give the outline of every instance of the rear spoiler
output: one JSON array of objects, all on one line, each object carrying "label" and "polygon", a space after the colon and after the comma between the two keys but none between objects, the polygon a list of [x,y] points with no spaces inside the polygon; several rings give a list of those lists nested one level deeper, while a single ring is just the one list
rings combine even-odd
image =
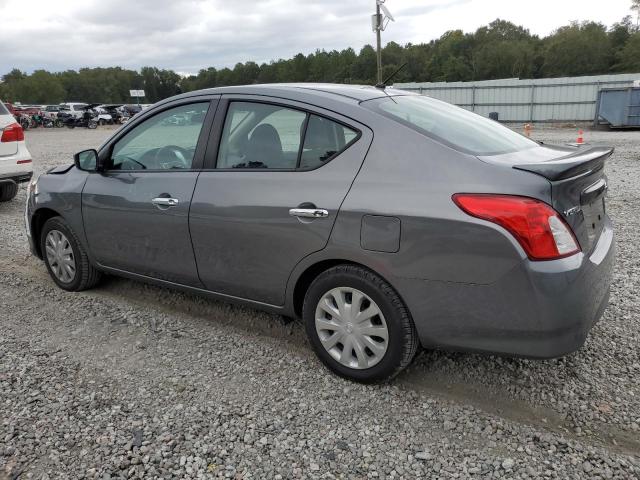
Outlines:
[{"label": "rear spoiler", "polygon": [[609,147],[591,147],[580,149],[572,154],[559,158],[533,164],[526,164],[514,165],[513,168],[531,172],[542,176],[552,181],[562,180],[586,174],[600,170],[604,167],[604,162],[613,152],[615,148]]}]

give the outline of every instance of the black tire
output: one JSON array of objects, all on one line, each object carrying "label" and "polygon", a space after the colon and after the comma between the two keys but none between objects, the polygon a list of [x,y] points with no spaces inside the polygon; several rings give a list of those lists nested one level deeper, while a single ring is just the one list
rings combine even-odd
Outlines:
[{"label": "black tire", "polygon": [[87,123],[87,128],[90,129],[96,129],[98,125],[96,121],[95,121],[92,120]]},{"label": "black tire", "polygon": [[[311,284],[306,293],[303,306],[303,319],[309,339],[314,350],[324,365],[341,377],[364,383],[372,383],[388,381],[394,377],[410,364],[414,357],[418,347],[418,336],[411,315],[396,291],[380,276],[365,268],[353,265],[339,265],[324,271]],[[384,316],[387,326],[389,338],[387,350],[380,362],[369,368],[363,369],[350,368],[340,363],[332,357],[322,345],[315,327],[315,311],[319,301],[330,290],[339,287],[355,288],[366,294],[378,305]]]},{"label": "black tire", "polygon": [[[58,286],[63,289],[69,291],[81,291],[89,289],[93,287],[100,281],[102,274],[90,262],[86,252],[75,234],[61,217],[53,217],[46,221],[42,229],[40,239],[40,245],[46,267],[51,277]],[[48,233],[53,230],[57,230],[64,234],[68,241],[73,251],[76,268],[75,276],[71,281],[66,283],[59,280],[53,272],[47,256],[45,243]]]},{"label": "black tire", "polygon": [[18,189],[18,184],[14,182],[6,182],[0,183],[0,202],[7,202],[12,200],[17,195]]}]

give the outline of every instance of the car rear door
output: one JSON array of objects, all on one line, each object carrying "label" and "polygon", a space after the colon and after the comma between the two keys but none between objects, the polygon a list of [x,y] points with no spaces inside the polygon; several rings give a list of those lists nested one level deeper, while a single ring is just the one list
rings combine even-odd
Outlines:
[{"label": "car rear door", "polygon": [[[152,112],[129,126],[99,153],[108,163],[106,171],[89,175],[82,194],[82,212],[86,235],[92,255],[102,266],[186,285],[201,286],[198,276],[189,234],[188,215],[195,184],[202,164],[209,131],[218,100],[200,97],[171,104]],[[189,115],[190,122],[177,126],[171,119],[181,115]]]},{"label": "car rear door", "polygon": [[198,178],[190,214],[190,230],[201,281],[207,289],[220,293],[274,305],[283,305],[287,281],[294,266],[306,256],[325,247],[340,207],[363,161],[372,140],[372,133],[367,127],[342,116],[300,103],[261,97],[224,95],[214,123],[213,134],[207,151],[206,168]]}]

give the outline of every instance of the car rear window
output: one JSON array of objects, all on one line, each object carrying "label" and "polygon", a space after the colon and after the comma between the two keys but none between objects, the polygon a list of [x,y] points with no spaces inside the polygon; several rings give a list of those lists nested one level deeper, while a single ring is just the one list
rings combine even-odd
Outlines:
[{"label": "car rear window", "polygon": [[5,115],[9,114],[9,112],[8,110],[2,102],[0,100],[0,115]]},{"label": "car rear window", "polygon": [[363,102],[362,105],[457,150],[475,155],[493,155],[513,152],[535,147],[537,143],[496,122],[464,109],[426,96],[411,95],[409,96],[390,96]]}]

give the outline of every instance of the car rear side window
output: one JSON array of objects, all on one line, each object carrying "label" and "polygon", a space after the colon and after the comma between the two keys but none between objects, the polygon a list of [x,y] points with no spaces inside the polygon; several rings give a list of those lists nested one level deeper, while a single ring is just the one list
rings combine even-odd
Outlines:
[{"label": "car rear side window", "polygon": [[228,109],[217,161],[217,168],[222,169],[295,169],[300,148],[302,131],[306,116],[304,112],[276,105],[247,102],[232,102]]},{"label": "car rear side window", "polygon": [[8,115],[9,113],[8,109],[6,108],[4,104],[0,101],[0,115]]},{"label": "car rear side window", "polygon": [[408,127],[449,146],[457,150],[475,155],[493,155],[513,152],[535,147],[537,143],[492,120],[488,119],[464,109],[426,96],[409,95],[409,96],[391,96],[363,102],[363,106],[382,114]]},{"label": "car rear side window", "polygon": [[230,103],[227,113],[218,155],[217,169],[251,169],[310,170],[321,166],[342,152],[358,138],[358,132],[335,121],[299,110],[279,105],[238,101]]},{"label": "car rear side window", "polygon": [[351,143],[357,139],[358,134],[356,131],[329,119],[315,115],[310,115],[306,130],[299,168],[302,169],[313,169],[321,166],[332,159],[348,147]]}]

